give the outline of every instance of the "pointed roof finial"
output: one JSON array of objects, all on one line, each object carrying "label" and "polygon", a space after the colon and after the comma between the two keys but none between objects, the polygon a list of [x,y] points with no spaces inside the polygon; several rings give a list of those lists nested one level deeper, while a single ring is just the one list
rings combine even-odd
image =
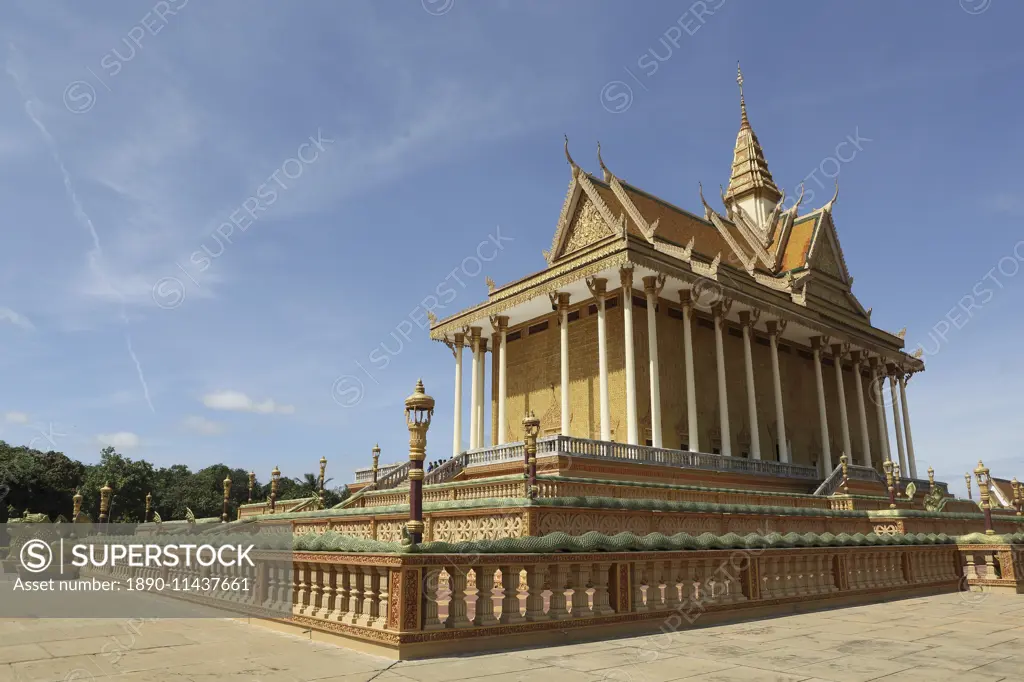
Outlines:
[{"label": "pointed roof finial", "polygon": [[603,161],[601,153],[601,145],[599,141],[597,143],[597,155],[600,167],[603,173],[605,182],[609,182],[612,175],[611,173]]},{"label": "pointed roof finial", "polygon": [[568,139],[567,135],[568,134],[564,135],[565,141],[564,145],[565,155],[569,164],[573,168],[574,172],[578,167],[572,158],[569,151],[568,144]]},{"label": "pointed roof finial", "polygon": [[739,87],[741,110],[741,127],[750,127],[743,92],[743,78],[739,60],[737,63],[737,82]]}]

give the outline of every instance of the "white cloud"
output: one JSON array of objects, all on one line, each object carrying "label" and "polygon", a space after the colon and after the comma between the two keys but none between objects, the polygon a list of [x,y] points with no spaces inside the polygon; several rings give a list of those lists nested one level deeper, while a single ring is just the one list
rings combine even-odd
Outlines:
[{"label": "white cloud", "polygon": [[258,402],[241,392],[229,390],[224,390],[211,393],[204,396],[202,400],[204,405],[210,409],[230,411],[250,412],[262,414],[269,414],[273,413],[286,414],[294,413],[295,409],[293,405],[280,405],[269,399]]},{"label": "white cloud", "polygon": [[34,330],[35,328],[31,321],[24,316],[9,308],[5,307],[0,307],[0,320],[5,320],[18,327],[28,330]]},{"label": "white cloud", "polygon": [[200,416],[190,416],[185,419],[183,423],[186,428],[192,431],[205,435],[218,435],[224,432],[224,428],[222,424],[205,418]]},{"label": "white cloud", "polygon": [[135,448],[139,445],[140,439],[136,434],[129,432],[118,432],[110,434],[101,434],[97,435],[96,439],[102,446],[111,446],[118,450]]},{"label": "white cloud", "polygon": [[6,412],[5,418],[7,422],[17,424],[24,424],[28,423],[29,417],[27,413],[15,411]]}]

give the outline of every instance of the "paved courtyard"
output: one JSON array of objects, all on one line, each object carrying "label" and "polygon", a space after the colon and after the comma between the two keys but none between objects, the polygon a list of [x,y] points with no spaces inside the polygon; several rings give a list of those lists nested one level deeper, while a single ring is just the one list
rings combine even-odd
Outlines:
[{"label": "paved courtyard", "polygon": [[887,682],[991,682],[1024,680],[1024,596],[953,594],[785,617],[752,623],[711,627],[672,634],[481,655],[397,662],[230,620],[165,620],[139,623],[122,620],[0,620],[0,682],[27,681],[81,682],[90,680],[231,682],[241,681],[445,682],[459,680],[498,682],[668,682],[676,679],[691,682],[865,682],[872,679]]}]

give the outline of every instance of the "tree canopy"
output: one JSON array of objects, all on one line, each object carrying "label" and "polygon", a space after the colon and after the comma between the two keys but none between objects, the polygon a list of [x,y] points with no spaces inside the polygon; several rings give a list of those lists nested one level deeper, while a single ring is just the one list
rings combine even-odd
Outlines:
[{"label": "tree canopy", "polygon": [[[55,451],[44,452],[23,446],[13,446],[0,439],[0,524],[25,512],[44,513],[52,519],[62,514],[70,519],[73,509],[73,496],[78,489],[83,496],[82,509],[95,520],[99,519],[100,489],[108,483],[113,490],[109,518],[110,522],[140,522],[145,520],[146,494],[152,494],[152,508],[164,520],[183,519],[188,508],[199,518],[220,516],[222,512],[224,478],[230,476],[232,482],[229,498],[229,519],[236,519],[238,507],[248,501],[248,472],[217,463],[194,472],[182,464],[158,468],[144,459],[133,460],[116,452],[113,447],[103,448],[98,464],[84,464]],[[281,477],[278,488],[278,500],[308,497],[319,493],[319,475],[308,473],[297,479]],[[325,505],[332,506],[348,496],[347,486],[325,490]],[[253,502],[269,499],[270,485],[256,480],[253,492]]]}]

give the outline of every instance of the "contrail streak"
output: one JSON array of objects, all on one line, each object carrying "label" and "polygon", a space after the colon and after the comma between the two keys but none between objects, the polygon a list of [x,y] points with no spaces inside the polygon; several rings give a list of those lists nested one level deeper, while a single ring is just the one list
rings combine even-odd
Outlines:
[{"label": "contrail streak", "polygon": [[[50,152],[53,159],[60,169],[66,193],[71,202],[76,219],[89,231],[93,246],[88,253],[89,268],[120,298],[120,317],[126,329],[124,334],[128,353],[134,364],[145,399],[152,412],[156,412],[152,402],[141,364],[133,349],[130,334],[127,328],[130,326],[123,294],[112,285],[102,265],[103,254],[100,238],[93,222],[84,209],[77,195],[71,176],[62,159],[55,140],[39,117],[34,113],[33,100],[16,71],[9,56],[5,66],[6,73],[14,80],[16,88],[23,99],[26,114],[41,134]],[[15,54],[17,50],[13,43],[9,45],[9,54]]]}]

